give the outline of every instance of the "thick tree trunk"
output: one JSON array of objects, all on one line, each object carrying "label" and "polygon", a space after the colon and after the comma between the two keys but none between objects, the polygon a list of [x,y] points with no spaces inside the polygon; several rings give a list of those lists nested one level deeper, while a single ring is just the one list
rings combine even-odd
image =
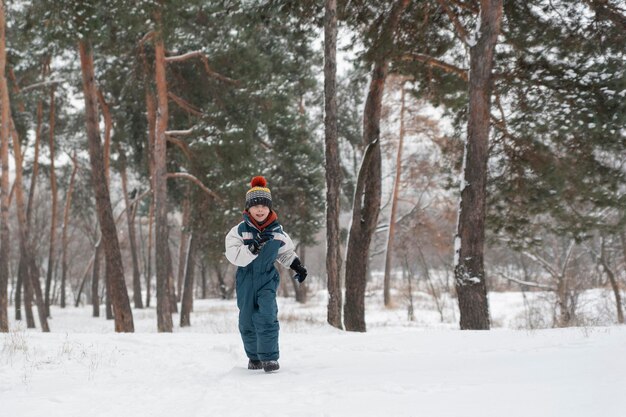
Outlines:
[{"label": "thick tree trunk", "polygon": [[383,294],[385,307],[391,307],[392,303],[390,292],[391,276],[391,266],[393,254],[393,245],[395,234],[395,226],[397,214],[397,209],[399,192],[402,169],[402,156],[404,137],[405,132],[404,127],[405,93],[404,83],[402,83],[401,88],[400,128],[399,139],[396,162],[396,168],[394,185],[392,199],[392,204],[390,217],[385,259],[384,282],[384,287]]},{"label": "thick tree trunk", "polygon": [[0,332],[9,332],[8,300],[9,262],[10,237],[9,224],[9,195],[10,191],[9,178],[9,131],[10,105],[8,87],[6,76],[6,44],[5,29],[6,29],[4,1],[0,1],[0,8],[0,127],[0,159],[2,170],[2,175],[0,181]]},{"label": "thick tree trunk", "polygon": [[100,317],[100,305],[99,282],[100,264],[100,260],[102,244],[101,239],[95,244],[94,255],[94,260],[92,272],[91,294],[92,302],[92,317]]},{"label": "thick tree trunk", "polygon": [[134,332],[132,313],[125,283],[122,261],[118,238],[109,195],[104,166],[104,159],[98,125],[97,95],[94,78],[93,57],[90,45],[86,40],[80,40],[79,44],[85,104],[86,122],[90,160],[92,168],[92,178],[96,199],[96,207],[102,236],[107,268],[107,274],[111,284],[111,298],[113,306],[115,319],[115,332]]},{"label": "thick tree trunk", "polygon": [[68,264],[67,260],[68,250],[68,229],[72,198],[76,174],[77,173],[78,165],[75,151],[72,156],[73,168],[65,200],[64,217],[62,229],[62,258],[61,289],[61,299],[60,304],[61,308],[66,308],[66,287]]},{"label": "thick tree trunk", "polygon": [[102,111],[104,122],[104,142],[103,146],[104,166],[104,170],[106,179],[107,187],[111,188],[110,187],[110,157],[111,141],[112,119],[108,105],[101,90],[100,89],[96,89],[99,104]]},{"label": "thick tree trunk", "polygon": [[56,249],[56,238],[57,218],[58,202],[57,183],[55,169],[55,146],[54,142],[55,122],[55,88],[53,84],[50,94],[49,136],[50,170],[51,203],[50,224],[50,238],[45,287],[45,302],[47,315],[50,316],[50,292],[52,280]]},{"label": "thick tree trunk", "polygon": [[193,234],[189,234],[187,241],[185,241],[187,247],[184,265],[184,286],[181,305],[180,316],[180,327],[190,326],[190,314],[193,309],[193,296],[195,267],[195,249],[196,243]]},{"label": "thick tree trunk", "polygon": [[468,112],[467,139],[464,158],[464,167],[459,214],[457,235],[455,239],[455,278],[460,314],[460,329],[490,329],[489,311],[484,270],[484,254],[487,170],[489,133],[493,59],[502,18],[502,0],[480,0],[480,26],[477,43],[470,47],[469,107]]},{"label": "thick tree trunk", "polygon": [[[346,294],[344,310],[344,323],[346,330],[366,332],[365,315],[365,294],[370,243],[377,224],[381,199],[381,168],[380,123],[382,101],[384,86],[388,73],[389,57],[383,54],[375,59],[363,117],[363,137],[366,147],[357,180],[352,217],[352,222],[348,242],[346,261]],[[394,5],[384,25],[380,43],[391,49],[395,32],[401,15],[408,5],[409,0],[399,0]]]},{"label": "thick tree trunk", "polygon": [[327,322],[337,328],[342,329],[342,304],[341,281],[341,246],[339,220],[340,210],[340,200],[341,170],[338,141],[337,120],[336,77],[337,5],[335,0],[326,0],[325,9],[325,49],[324,53],[325,59],[324,63],[325,97],[325,147],[327,198],[326,215],[327,243],[326,265],[327,277],[327,285],[329,296],[327,311]]},{"label": "thick tree trunk", "polygon": [[[157,33],[155,41],[155,51],[156,57],[155,74],[157,89],[157,104],[154,158],[154,171],[155,223],[156,234],[155,247],[156,274],[157,280],[157,324],[159,332],[172,332],[173,326],[170,290],[169,249],[168,245],[169,233],[167,220],[166,135],[168,120],[168,103],[166,74],[165,51],[163,40],[161,34]],[[156,21],[160,21],[159,15]]]},{"label": "thick tree trunk", "polygon": [[120,170],[122,182],[122,186],[126,209],[126,215],[128,230],[129,245],[131,250],[131,254],[133,270],[133,301],[136,308],[143,309],[143,304],[141,290],[141,277],[139,269],[139,262],[137,252],[134,221],[134,215],[135,211],[131,206],[131,202],[128,193],[127,181],[126,158],[123,152],[120,152]]}]

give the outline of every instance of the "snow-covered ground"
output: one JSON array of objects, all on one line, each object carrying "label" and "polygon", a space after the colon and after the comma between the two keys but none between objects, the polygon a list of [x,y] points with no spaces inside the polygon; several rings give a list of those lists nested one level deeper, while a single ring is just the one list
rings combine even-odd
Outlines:
[{"label": "snow-covered ground", "polygon": [[136,334],[115,334],[110,320],[90,318],[90,308],[52,309],[51,334],[26,329],[14,322],[10,333],[0,336],[0,415],[9,417],[60,416],[150,416],[346,416],[557,417],[626,417],[626,403],[621,399],[626,385],[626,326],[584,327],[562,329],[516,330],[525,315],[521,294],[490,294],[493,321],[499,325],[492,332],[458,331],[453,305],[448,305],[442,324],[438,313],[416,297],[415,321],[408,323],[405,305],[388,311],[368,302],[368,333],[346,333],[325,325],[326,310],[322,293],[304,307],[284,298],[279,299],[281,330],[281,370],[273,374],[249,370],[237,331],[237,313],[234,301],[197,300],[190,329],[176,328],[174,334],[157,334],[153,308],[134,311]]}]

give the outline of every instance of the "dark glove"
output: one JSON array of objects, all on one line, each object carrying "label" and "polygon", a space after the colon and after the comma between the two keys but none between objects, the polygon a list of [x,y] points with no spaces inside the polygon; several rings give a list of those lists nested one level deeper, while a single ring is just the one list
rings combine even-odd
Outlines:
[{"label": "dark glove", "polygon": [[273,239],[273,234],[269,232],[263,232],[258,234],[253,240],[253,242],[248,245],[248,248],[253,255],[257,255],[265,244],[270,240]]},{"label": "dark glove", "polygon": [[302,265],[300,260],[296,257],[293,261],[290,267],[292,270],[296,271],[296,276],[295,274],[293,278],[297,280],[300,284],[301,283],[306,279],[308,272],[307,274],[307,269]]}]

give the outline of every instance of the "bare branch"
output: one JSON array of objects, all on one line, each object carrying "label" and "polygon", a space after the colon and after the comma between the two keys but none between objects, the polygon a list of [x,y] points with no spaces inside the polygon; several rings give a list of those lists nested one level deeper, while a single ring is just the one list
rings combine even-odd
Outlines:
[{"label": "bare branch", "polygon": [[191,160],[191,154],[188,145],[184,142],[178,139],[171,136],[166,132],[166,140],[176,145],[180,148],[187,158],[189,160]]},{"label": "bare branch", "polygon": [[552,291],[556,291],[556,287],[550,286],[551,285],[542,284],[534,282],[521,280],[516,278],[509,277],[501,273],[499,273],[500,277],[512,282],[518,283],[518,284],[526,286],[547,289]]},{"label": "bare branch", "polygon": [[185,136],[189,135],[193,133],[193,128],[185,130],[169,130],[164,133],[168,136]]},{"label": "bare branch", "polygon": [[540,256],[532,253],[528,251],[522,251],[523,254],[529,258],[537,262],[543,266],[550,274],[551,276],[555,277],[555,278],[560,276],[558,272],[552,267],[549,262]]},{"label": "bare branch", "polygon": [[21,91],[22,93],[27,91],[41,87],[45,87],[50,85],[57,84],[65,82],[65,80],[61,79],[52,79],[44,81],[38,83],[32,84],[28,86],[22,88]]},{"label": "bare branch", "polygon": [[168,97],[171,99],[183,109],[190,113],[198,116],[202,116],[203,115],[202,110],[188,102],[182,98],[176,95],[171,92],[168,92]]},{"label": "bare branch", "polygon": [[439,68],[449,73],[455,74],[465,81],[468,82],[468,71],[445,62],[433,57],[423,54],[416,53],[413,53],[402,56],[401,59],[403,61],[415,61],[424,63],[429,66]]},{"label": "bare branch", "polygon": [[195,183],[206,193],[212,197],[220,202],[224,201],[218,196],[218,195],[209,189],[196,177],[188,173],[180,172],[175,173],[167,173],[166,178],[180,178],[190,180]]},{"label": "bare branch", "polygon": [[143,44],[154,38],[154,37],[156,33],[155,31],[149,31],[139,40],[138,44],[143,47]]},{"label": "bare branch", "polygon": [[203,52],[198,50],[186,53],[181,55],[173,56],[166,57],[165,60],[167,63],[180,62],[188,60],[194,58],[200,58],[204,64],[205,70],[210,77],[214,78],[226,83],[235,85],[239,85],[239,81],[234,80],[228,77],[222,75],[216,72],[210,67],[208,58],[206,56]]}]

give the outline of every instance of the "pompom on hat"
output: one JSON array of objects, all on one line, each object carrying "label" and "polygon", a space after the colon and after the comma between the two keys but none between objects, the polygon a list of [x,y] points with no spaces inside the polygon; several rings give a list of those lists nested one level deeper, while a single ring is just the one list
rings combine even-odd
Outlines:
[{"label": "pompom on hat", "polygon": [[245,209],[247,210],[251,207],[257,205],[262,205],[266,206],[271,209],[272,207],[272,201],[271,192],[269,188],[267,188],[267,183],[266,179],[262,176],[257,176],[252,179],[250,184],[251,188],[246,192],[246,200]]}]

